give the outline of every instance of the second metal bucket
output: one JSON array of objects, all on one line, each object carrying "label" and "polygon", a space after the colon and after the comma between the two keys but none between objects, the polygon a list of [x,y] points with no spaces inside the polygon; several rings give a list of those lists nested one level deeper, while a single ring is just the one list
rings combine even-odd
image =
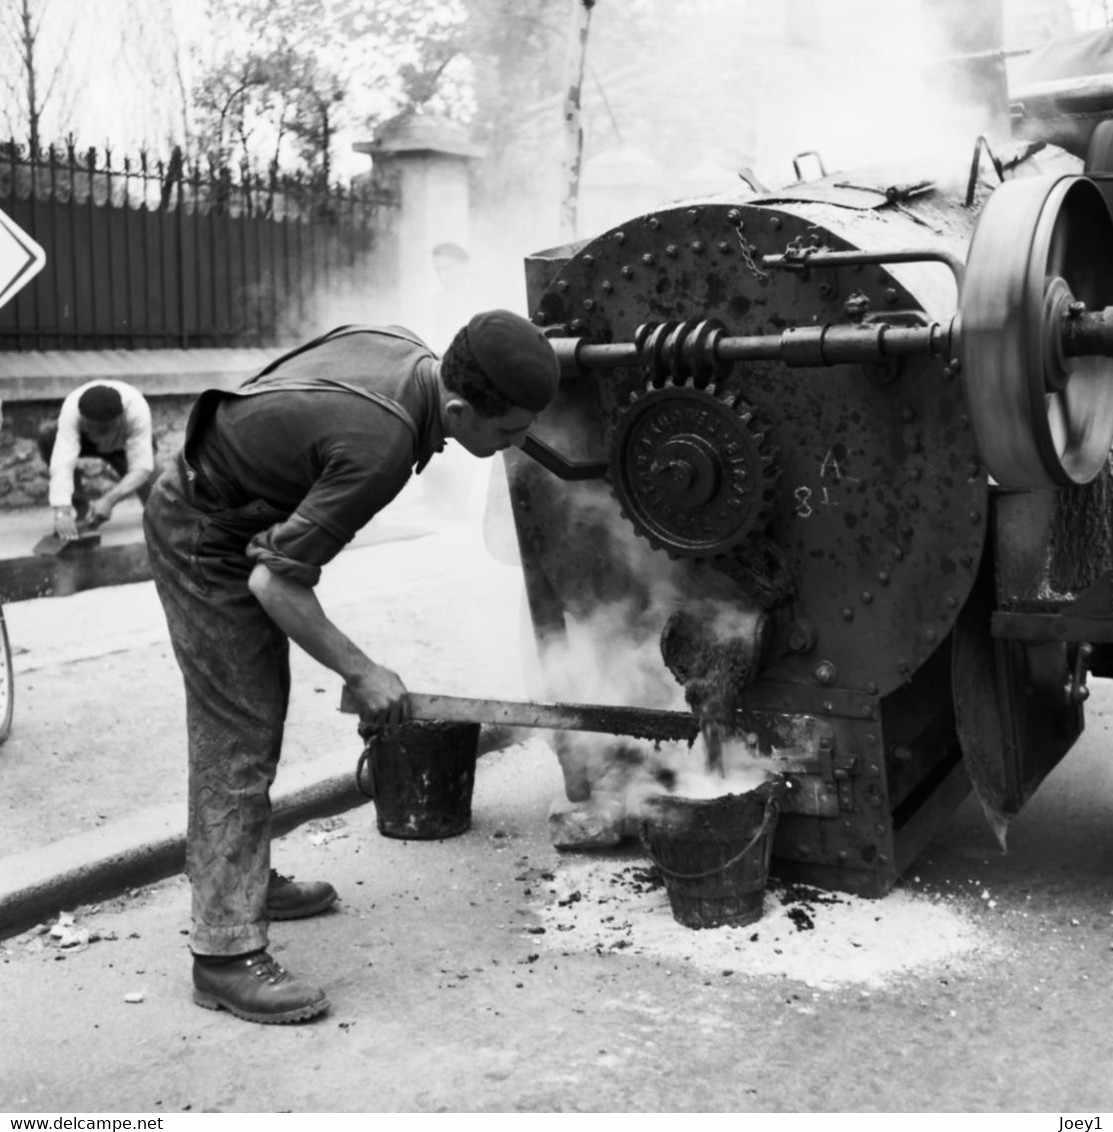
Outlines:
[{"label": "second metal bucket", "polygon": [[469,830],[480,724],[434,722],[413,722],[379,733],[368,744],[357,770],[357,780],[361,790],[375,801],[377,827],[383,836],[402,839],[431,840],[456,836]]},{"label": "second metal bucket", "polygon": [[662,873],[674,918],[683,925],[695,929],[751,924],[761,918],[780,797],[784,788],[782,779],[770,779],[749,792],[699,799],[663,794],[649,798],[641,829],[644,848]]}]

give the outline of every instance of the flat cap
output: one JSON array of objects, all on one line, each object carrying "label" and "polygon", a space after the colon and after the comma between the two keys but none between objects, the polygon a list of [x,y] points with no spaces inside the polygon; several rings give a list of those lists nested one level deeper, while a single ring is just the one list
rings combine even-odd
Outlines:
[{"label": "flat cap", "polygon": [[494,387],[516,406],[535,412],[542,410],[554,396],[559,382],[559,363],[551,346],[540,330],[525,318],[505,310],[493,310],[476,314],[466,326],[468,346],[477,364]]}]

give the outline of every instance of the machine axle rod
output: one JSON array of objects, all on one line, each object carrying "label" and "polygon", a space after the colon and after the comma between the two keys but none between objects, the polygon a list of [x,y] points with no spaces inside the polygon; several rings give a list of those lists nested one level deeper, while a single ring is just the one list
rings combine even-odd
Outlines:
[{"label": "machine axle rod", "polygon": [[[933,323],[921,326],[891,325],[880,323],[794,327],[776,335],[737,336],[709,335],[702,346],[702,356],[684,355],[684,369],[694,369],[735,362],[780,361],[791,367],[819,367],[846,364],[881,364],[894,358],[912,356],[953,357],[957,348],[958,324],[955,318],[945,324]],[[652,350],[636,342],[597,344],[574,338],[555,338],[550,340],[565,376],[585,371],[649,365],[653,362]],[[1062,320],[1060,329],[1063,355],[1069,357],[1098,356],[1113,357],[1113,306],[1097,312],[1074,307]]]},{"label": "machine axle rod", "polygon": [[1071,310],[1063,321],[1063,331],[1062,344],[1064,354],[1069,357],[1092,356],[1113,357],[1113,307],[1108,307],[1103,310],[1091,312],[1084,311],[1077,313]]},{"label": "machine axle rod", "polygon": [[[813,367],[852,363],[879,364],[891,358],[906,356],[951,356],[954,329],[953,322],[944,326],[937,323],[914,327],[878,324],[813,326],[792,328],[778,335],[767,335],[708,338],[705,358],[692,359],[696,366],[745,361],[776,360],[794,367]],[[569,375],[588,370],[601,370],[650,364],[649,351],[635,343],[593,344],[580,339],[555,338],[550,340],[560,362],[562,373]]]}]

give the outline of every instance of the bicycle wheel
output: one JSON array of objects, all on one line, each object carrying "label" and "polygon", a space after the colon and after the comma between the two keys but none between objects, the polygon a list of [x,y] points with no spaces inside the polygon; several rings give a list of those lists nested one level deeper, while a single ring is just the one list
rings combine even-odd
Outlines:
[{"label": "bicycle wheel", "polygon": [[9,641],[2,606],[0,606],[0,745],[8,738],[11,730],[14,707],[14,682]]}]

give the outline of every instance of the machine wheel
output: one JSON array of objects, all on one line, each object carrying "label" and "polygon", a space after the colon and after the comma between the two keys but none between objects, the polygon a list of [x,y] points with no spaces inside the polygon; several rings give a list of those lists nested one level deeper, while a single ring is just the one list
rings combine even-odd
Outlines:
[{"label": "machine wheel", "polygon": [[14,682],[11,658],[11,652],[2,607],[0,607],[0,744],[7,739],[11,730],[14,707]]},{"label": "machine wheel", "polygon": [[1097,356],[1068,358],[1063,351],[1061,328],[1072,302],[1080,301],[1091,311],[1113,304],[1113,218],[1097,185],[1082,175],[1056,178],[1032,177],[1006,182],[987,201],[972,239],[960,307],[962,377],[973,426],[986,467],[1002,487],[1020,489],[1068,486],[1089,482],[1103,467],[1113,440],[1113,361]]},{"label": "machine wheel", "polygon": [[611,480],[624,514],[651,544],[675,557],[709,557],[725,553],[764,526],[778,474],[767,432],[758,425],[753,410],[737,397],[720,396],[710,389],[670,384],[633,395],[629,406],[619,417],[611,447]]}]

